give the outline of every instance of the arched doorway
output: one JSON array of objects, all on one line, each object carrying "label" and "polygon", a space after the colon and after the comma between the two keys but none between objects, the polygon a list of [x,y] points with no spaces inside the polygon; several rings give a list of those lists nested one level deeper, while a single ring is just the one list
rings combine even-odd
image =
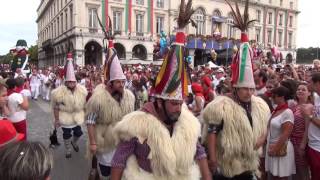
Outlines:
[{"label": "arched doorway", "polygon": [[147,58],[147,49],[145,48],[146,47],[140,44],[139,44],[135,46],[134,46],[132,50],[132,56],[133,58],[137,58],[142,60],[146,60]]},{"label": "arched doorway", "polygon": [[114,46],[117,52],[118,58],[121,59],[125,59],[126,57],[126,52],[125,48],[122,44],[118,43],[115,43]]},{"label": "arched doorway", "polygon": [[207,63],[206,53],[205,50],[199,49],[195,49],[194,56],[194,65],[195,67],[199,65],[203,65]]},{"label": "arched doorway", "polygon": [[89,64],[92,65],[100,65],[102,61],[102,48],[98,43],[94,41],[89,41],[85,46],[85,65]]}]

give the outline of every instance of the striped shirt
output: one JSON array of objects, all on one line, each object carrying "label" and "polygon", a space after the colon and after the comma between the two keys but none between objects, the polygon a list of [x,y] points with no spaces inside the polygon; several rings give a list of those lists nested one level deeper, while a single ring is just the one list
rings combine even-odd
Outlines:
[{"label": "striped shirt", "polygon": [[94,112],[91,112],[87,115],[86,120],[86,124],[89,125],[95,125],[96,123],[97,117],[98,119],[98,114]]}]

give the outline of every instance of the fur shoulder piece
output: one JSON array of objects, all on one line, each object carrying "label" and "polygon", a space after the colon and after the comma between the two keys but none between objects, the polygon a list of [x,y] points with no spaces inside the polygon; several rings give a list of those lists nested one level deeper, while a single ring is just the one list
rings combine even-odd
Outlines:
[{"label": "fur shoulder piece", "polygon": [[[221,168],[221,172],[227,177],[232,177],[246,171],[254,171],[258,170],[259,162],[259,152],[253,148],[258,139],[266,133],[267,129],[268,120],[270,113],[268,106],[261,98],[254,96],[251,99],[252,106],[251,110],[252,122],[252,127],[244,109],[240,105],[230,98],[225,96],[220,96],[215,99],[204,108],[203,117],[205,122],[204,129],[208,128],[208,124],[221,124],[223,119],[223,128],[217,136],[217,158],[218,164]],[[207,131],[204,131],[203,138],[207,139]]]},{"label": "fur shoulder piece", "polygon": [[120,121],[121,118],[125,115],[133,111],[134,110],[134,106],[135,98],[131,91],[126,89],[124,90],[122,99],[120,102],[116,101],[106,89],[104,84],[100,84],[94,89],[92,97],[89,100],[86,106],[86,109],[87,113],[94,112],[98,113],[99,118],[98,122],[104,121],[102,122],[107,123],[108,123]]},{"label": "fur shoulder piece", "polygon": [[82,94],[84,94],[86,97],[88,93],[87,90],[83,85],[77,84],[76,89],[78,91]]},{"label": "fur shoulder piece", "polygon": [[167,128],[153,115],[140,111],[133,112],[125,116],[121,121],[117,123],[114,129],[114,134],[117,141],[125,141],[135,137],[137,138],[141,144],[146,141],[150,148],[150,153],[148,157],[150,159],[152,167],[154,173],[161,176],[166,175],[172,175],[178,172],[186,173],[194,161],[194,156],[196,152],[196,146],[198,139],[200,136],[200,124],[197,118],[187,109],[186,105],[183,105],[180,116],[174,127],[174,131],[171,137]]},{"label": "fur shoulder piece", "polygon": [[[51,95],[51,99],[54,100],[59,99],[65,95],[66,94],[68,94],[69,90],[65,85],[62,85],[57,88],[53,90],[52,89]],[[88,93],[85,87],[79,84],[78,83],[75,90],[75,93],[83,94],[81,95],[87,96]]]},{"label": "fur shoulder piece", "polygon": [[[226,96],[217,96],[215,99],[206,106],[203,112],[203,118],[206,123],[210,123],[219,125],[222,121],[224,119],[224,115],[229,112],[225,112],[226,110],[226,107],[231,106],[236,103],[233,100]],[[231,110],[233,109],[231,108],[229,109]],[[227,108],[228,109],[230,108]]]},{"label": "fur shoulder piece", "polygon": [[[115,130],[114,132],[117,139],[127,141],[131,139],[132,138],[137,137],[140,143],[142,143],[147,139],[149,134],[155,133],[155,131],[159,131],[163,130],[162,128],[166,129],[165,128],[165,126],[154,116],[152,114],[141,111],[135,111],[131,113],[130,113],[123,117],[123,119],[115,126]],[[200,124],[197,118],[187,109],[185,105],[183,105],[183,106],[180,117],[179,116],[179,121],[183,121],[184,119],[188,119],[190,124],[190,126],[195,126],[195,129],[198,129],[200,133]]]},{"label": "fur shoulder piece", "polygon": [[269,107],[265,101],[261,98],[256,96],[252,96],[251,100],[252,104],[252,108],[254,109],[258,109],[260,112],[261,116],[259,118],[263,119],[263,120],[267,119],[267,121],[270,115],[270,111]]}]

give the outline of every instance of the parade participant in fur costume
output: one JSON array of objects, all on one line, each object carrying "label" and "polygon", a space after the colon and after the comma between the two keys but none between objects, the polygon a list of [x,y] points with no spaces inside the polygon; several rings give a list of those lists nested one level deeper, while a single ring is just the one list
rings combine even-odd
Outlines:
[{"label": "parade participant in fur costume", "polygon": [[[102,179],[109,179],[111,168],[111,162],[116,146],[115,138],[113,136],[113,131],[115,124],[121,120],[125,115],[135,110],[134,109],[135,98],[130,90],[124,88],[125,78],[123,71],[115,49],[113,45],[113,37],[106,33],[106,38],[108,38],[108,48],[106,54],[106,58],[103,71],[104,77],[104,82],[96,87],[86,106],[86,110],[87,118],[86,122],[89,136],[89,148],[92,155],[96,155],[99,165]],[[111,25],[110,21],[109,25]],[[111,28],[109,28],[110,32]]]},{"label": "parade participant in fur costume", "polygon": [[146,103],[141,110],[133,112],[125,116],[114,128],[114,134],[116,139],[120,141],[112,161],[111,180],[140,180],[144,179],[151,180],[200,180],[200,178],[207,180],[211,178],[204,149],[198,141],[200,134],[200,124],[197,118],[188,109],[183,100],[188,94],[187,87],[188,83],[187,66],[185,59],[185,36],[183,29],[188,23],[193,12],[191,5],[191,0],[186,5],[184,0],[181,0],[180,10],[178,20],[179,29],[176,35],[176,41],[172,45],[165,58],[155,83],[155,102]]},{"label": "parade participant in fur costume", "polygon": [[237,10],[235,12],[228,0],[226,0],[232,10],[235,24],[241,31],[241,45],[232,62],[232,77],[233,93],[228,96],[219,96],[206,106],[203,113],[203,117],[205,122],[205,129],[207,129],[204,134],[208,148],[209,158],[209,165],[211,169],[215,174],[215,179],[250,180],[254,179],[255,174],[259,174],[258,170],[259,164],[259,149],[265,142],[268,120],[270,113],[268,106],[262,99],[253,95],[255,88],[252,66],[252,51],[248,42],[247,29],[250,23],[248,15],[248,0],[246,2],[245,9],[242,17],[238,7],[237,1],[235,1]]},{"label": "parade participant in fur costume", "polygon": [[[81,129],[81,124],[83,124],[85,118],[85,114],[84,109],[86,100],[87,92],[86,88],[78,84],[77,83],[74,71],[73,63],[71,52],[67,56],[67,63],[65,69],[65,84],[58,87],[51,92],[51,104],[53,108],[55,124],[56,127],[60,126],[62,127],[63,135],[66,151],[66,158],[71,158],[71,145],[75,151],[78,152],[79,148],[77,144],[78,139],[83,133]],[[72,137],[72,130],[73,132],[73,140]]]}]

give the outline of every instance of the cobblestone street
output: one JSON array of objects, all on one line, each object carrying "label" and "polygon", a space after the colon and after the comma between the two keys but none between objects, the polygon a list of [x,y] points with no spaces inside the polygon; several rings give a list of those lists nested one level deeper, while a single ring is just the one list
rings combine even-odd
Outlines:
[{"label": "cobblestone street", "polygon": [[[66,159],[62,136],[62,131],[60,127],[58,130],[58,138],[61,145],[52,150],[54,157],[54,167],[51,173],[51,180],[83,180],[87,179],[89,168],[90,162],[85,158],[86,152],[86,145],[87,135],[86,128],[84,125],[83,128],[84,134],[79,141],[80,151],[77,153],[73,151],[71,159]],[[30,100],[30,109],[28,113],[28,140],[33,141],[39,141],[48,147],[50,143],[49,140],[50,131],[52,131],[53,127],[52,125],[53,115],[52,115],[49,102],[44,101],[40,99],[38,101]]]}]

